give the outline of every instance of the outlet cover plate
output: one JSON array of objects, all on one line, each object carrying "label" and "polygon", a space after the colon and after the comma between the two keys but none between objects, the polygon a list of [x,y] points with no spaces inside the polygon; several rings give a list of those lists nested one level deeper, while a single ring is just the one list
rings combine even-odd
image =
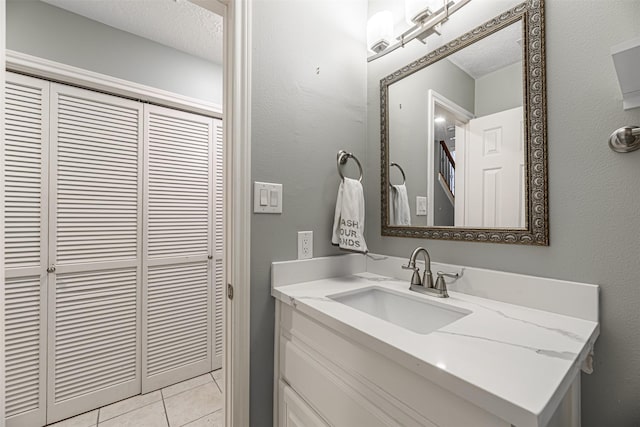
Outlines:
[{"label": "outlet cover plate", "polygon": [[313,256],[313,231],[298,231],[298,259],[311,259]]}]

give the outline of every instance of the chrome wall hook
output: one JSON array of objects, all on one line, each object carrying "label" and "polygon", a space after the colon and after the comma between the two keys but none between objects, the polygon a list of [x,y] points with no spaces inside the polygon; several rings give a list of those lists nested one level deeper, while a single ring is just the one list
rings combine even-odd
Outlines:
[{"label": "chrome wall hook", "polygon": [[630,152],[640,149],[640,127],[636,126],[625,126],[614,131],[609,138],[609,146],[614,151],[623,153]]}]

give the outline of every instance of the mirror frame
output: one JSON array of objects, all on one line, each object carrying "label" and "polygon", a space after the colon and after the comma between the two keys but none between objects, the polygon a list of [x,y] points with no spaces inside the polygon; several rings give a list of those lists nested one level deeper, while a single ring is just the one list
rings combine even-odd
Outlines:
[{"label": "mirror frame", "polygon": [[[387,76],[380,81],[381,141],[381,185],[382,235],[385,236],[517,244],[549,246],[547,131],[545,49],[543,0],[529,0],[514,7]],[[523,27],[523,76],[526,168],[525,188],[526,228],[486,228],[388,226],[389,216],[389,110],[388,87],[392,84],[520,20]]]}]

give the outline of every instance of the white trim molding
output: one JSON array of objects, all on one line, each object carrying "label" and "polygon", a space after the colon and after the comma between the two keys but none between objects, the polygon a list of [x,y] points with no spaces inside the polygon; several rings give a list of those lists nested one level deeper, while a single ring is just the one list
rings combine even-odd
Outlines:
[{"label": "white trim molding", "polygon": [[225,328],[229,338],[225,343],[225,383],[227,387],[225,399],[226,423],[228,427],[248,427],[250,420],[250,267],[251,181],[251,3],[247,0],[230,0],[228,4],[228,18],[225,25],[225,77],[225,101],[224,105],[226,122],[225,129],[225,149],[227,150],[226,197],[227,228],[225,237],[228,263],[226,263],[228,281],[234,288],[234,300],[227,299],[230,315],[225,316],[227,321]]},{"label": "white trim molding", "polygon": [[223,54],[224,82],[223,96],[224,122],[225,213],[225,283],[233,286],[233,299],[226,298],[224,306],[224,352],[223,361],[225,380],[225,427],[249,427],[250,411],[250,245],[251,203],[251,74],[251,0],[191,0],[196,4],[224,17],[224,50]]},{"label": "white trim molding", "polygon": [[434,200],[435,187],[436,183],[433,178],[435,174],[435,123],[434,121],[436,104],[455,114],[457,120],[466,123],[475,116],[473,114],[434,90],[430,88],[427,93],[427,194],[427,226],[432,227],[434,226],[435,209]]},{"label": "white trim molding", "polygon": [[169,107],[213,117],[222,118],[223,110],[221,105],[136,83],[99,73],[11,50],[6,50],[6,69],[12,71],[72,85],[86,88]]}]

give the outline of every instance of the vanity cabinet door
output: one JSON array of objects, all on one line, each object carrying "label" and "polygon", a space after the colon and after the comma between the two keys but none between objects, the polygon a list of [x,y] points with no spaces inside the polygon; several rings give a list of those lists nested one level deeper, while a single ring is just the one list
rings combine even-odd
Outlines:
[{"label": "vanity cabinet door", "polygon": [[327,423],[290,387],[281,381],[280,384],[280,394],[281,398],[280,405],[280,427],[328,427]]}]

